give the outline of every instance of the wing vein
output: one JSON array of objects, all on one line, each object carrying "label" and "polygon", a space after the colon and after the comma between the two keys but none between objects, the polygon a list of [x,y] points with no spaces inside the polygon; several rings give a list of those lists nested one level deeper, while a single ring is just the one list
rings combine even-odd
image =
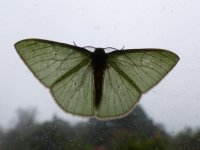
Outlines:
[{"label": "wing vein", "polygon": [[[52,46],[46,46],[42,47],[33,49],[25,50],[23,50],[25,51],[20,54],[24,55],[28,53],[32,53],[38,50],[42,50],[42,51],[47,49],[50,48],[52,48]],[[26,48],[28,48],[27,46]],[[48,49],[50,50],[52,49]]]},{"label": "wing vein", "polygon": [[[135,68],[139,69],[137,68],[139,67],[140,69],[140,66],[137,65],[134,67],[133,68],[134,71],[140,79],[140,80],[144,80],[143,79]],[[131,65],[135,65],[135,63],[131,60],[133,59],[129,58],[125,53],[125,55],[133,64]],[[145,81],[144,82],[146,85],[150,85]],[[133,82],[134,82],[134,81],[130,78]]]},{"label": "wing vein", "polygon": [[[122,105],[123,107],[122,100],[119,94],[116,89],[116,87],[115,89],[112,82],[112,84],[113,90],[118,97],[121,104],[121,108],[123,109],[124,112],[124,110],[123,108]],[[109,77],[111,81],[111,76],[109,71]],[[120,76],[119,73],[118,75]],[[121,81],[122,81],[122,80],[121,79]],[[116,111],[116,110],[115,109],[115,111]]]}]

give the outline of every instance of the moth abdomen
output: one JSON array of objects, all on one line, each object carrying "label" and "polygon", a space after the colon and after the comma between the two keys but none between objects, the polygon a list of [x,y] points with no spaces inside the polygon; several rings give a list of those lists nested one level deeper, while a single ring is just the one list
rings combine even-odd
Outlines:
[{"label": "moth abdomen", "polygon": [[106,53],[105,53],[104,49],[100,48],[96,48],[94,52],[93,54],[92,52],[91,58],[92,62],[92,66],[94,75],[95,94],[94,93],[95,97],[94,101],[95,107],[96,108],[98,108],[101,101],[102,95],[103,83],[104,73],[107,66],[107,58],[108,58]]}]

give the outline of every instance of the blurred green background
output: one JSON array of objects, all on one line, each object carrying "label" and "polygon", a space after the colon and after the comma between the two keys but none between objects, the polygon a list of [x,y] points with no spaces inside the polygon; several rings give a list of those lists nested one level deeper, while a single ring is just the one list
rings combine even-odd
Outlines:
[{"label": "blurred green background", "polygon": [[153,120],[149,119],[143,110],[139,105],[134,111],[127,116],[123,118],[115,120],[101,121],[95,119],[91,119],[87,122],[77,124],[73,126],[69,124],[69,122],[63,120],[56,116],[54,116],[52,120],[42,123],[38,123],[35,118],[37,113],[36,109],[31,109],[27,110],[19,109],[18,112],[18,122],[15,127],[6,131],[0,130],[0,149],[3,150],[184,150],[200,150],[200,130],[192,130],[188,128],[183,131],[172,136],[168,134],[162,126],[157,124],[153,124]]}]

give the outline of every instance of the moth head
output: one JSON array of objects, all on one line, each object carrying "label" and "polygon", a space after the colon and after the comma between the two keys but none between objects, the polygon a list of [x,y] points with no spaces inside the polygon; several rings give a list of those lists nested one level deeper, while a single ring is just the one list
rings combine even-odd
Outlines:
[{"label": "moth head", "polygon": [[103,48],[95,48],[95,51],[94,51],[96,54],[100,54],[105,53],[105,52]]}]

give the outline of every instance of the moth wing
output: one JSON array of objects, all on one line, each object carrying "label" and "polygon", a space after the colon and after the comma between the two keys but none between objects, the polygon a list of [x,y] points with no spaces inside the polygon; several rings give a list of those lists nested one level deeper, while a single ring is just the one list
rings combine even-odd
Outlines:
[{"label": "moth wing", "polygon": [[25,63],[30,69],[33,73],[43,84],[51,89],[52,94],[57,102],[61,108],[68,112],[75,114],[91,116],[94,113],[93,108],[93,80],[92,69],[90,63],[90,52],[82,48],[66,44],[50,41],[38,39],[26,39],[19,42],[15,44],[15,48]]},{"label": "moth wing", "polygon": [[52,86],[51,91],[57,102],[59,106],[67,112],[69,112],[73,114],[84,116],[93,116],[94,114],[94,89],[93,74],[92,67],[89,63],[72,74],[67,76]]},{"label": "moth wing", "polygon": [[103,87],[102,96],[101,100],[100,105],[97,111],[96,116],[100,118],[108,118],[121,116],[125,114],[131,110],[137,102],[139,98],[141,95],[140,91],[136,88],[119,73],[120,71],[121,70],[116,70],[110,65],[109,64],[105,72],[104,77]]},{"label": "moth wing", "polygon": [[53,84],[65,74],[71,70],[75,67],[79,65],[81,68],[81,63],[85,61],[89,61],[89,58],[90,52],[81,48],[66,44],[50,41],[38,39],[28,39],[17,42],[15,46],[18,53],[21,57],[22,59],[35,76],[45,85],[48,87],[52,86]]},{"label": "moth wing", "polygon": [[119,69],[125,74],[129,77],[134,84],[142,93],[147,91],[151,88],[163,78],[164,78],[169,71],[175,66],[179,59],[179,57],[174,53],[170,51],[161,49],[144,49],[136,50],[138,49],[134,50],[124,50],[111,52],[109,56],[109,63],[113,64],[113,66],[116,66],[115,69]]},{"label": "moth wing", "polygon": [[101,103],[96,115],[101,118],[114,117],[120,116],[125,114],[131,110],[135,106],[141,95],[141,94],[145,92],[151,88],[157,83],[175,66],[179,59],[177,55],[171,52],[166,50],[150,49],[140,50],[126,50],[116,51],[109,53],[108,64],[104,76],[103,88],[102,97]]}]

